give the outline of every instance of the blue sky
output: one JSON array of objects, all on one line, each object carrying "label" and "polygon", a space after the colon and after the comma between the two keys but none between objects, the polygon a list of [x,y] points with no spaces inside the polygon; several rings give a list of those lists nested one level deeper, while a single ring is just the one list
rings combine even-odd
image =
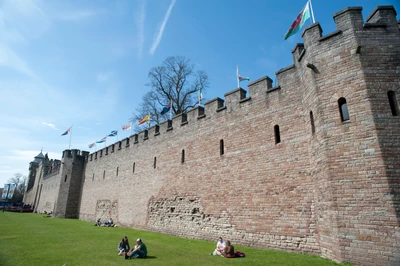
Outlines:
[{"label": "blue sky", "polygon": [[[305,0],[150,0],[0,0],[0,140],[0,187],[17,172],[28,176],[28,165],[43,148],[43,154],[48,153],[50,158],[60,159],[63,150],[68,149],[70,136],[59,136],[73,124],[70,148],[91,151],[87,146],[116,129],[120,129],[118,139],[129,137],[129,133],[121,130],[121,126],[127,123],[142,99],[142,95],[151,89],[146,86],[148,71],[168,57],[178,55],[190,58],[197,68],[205,71],[209,74],[210,87],[202,93],[205,100],[217,97],[223,98],[225,93],[236,88],[236,65],[240,66],[240,74],[254,80],[267,75],[275,81],[275,72],[293,63],[291,52],[296,43],[302,42],[301,32],[284,41],[283,36],[305,4]],[[332,14],[350,6],[362,6],[365,19],[377,5],[393,5],[400,14],[400,3],[396,0],[338,0],[334,1],[314,0],[312,4],[316,22],[320,23],[324,36],[335,30]],[[117,139],[107,138],[107,146]],[[246,82],[242,82],[241,86],[247,90]],[[98,143],[97,148],[105,147]]]}]

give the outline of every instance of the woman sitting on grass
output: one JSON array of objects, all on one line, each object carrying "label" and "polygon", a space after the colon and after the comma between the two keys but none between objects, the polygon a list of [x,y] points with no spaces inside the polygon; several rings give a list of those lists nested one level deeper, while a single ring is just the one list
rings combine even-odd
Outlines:
[{"label": "woman sitting on grass", "polygon": [[120,242],[118,246],[119,254],[118,252],[119,257],[121,254],[121,256],[125,256],[125,255],[130,249],[129,241],[128,240],[127,236],[124,236]]},{"label": "woman sitting on grass", "polygon": [[226,258],[235,258],[234,245],[233,247],[228,239],[226,242],[226,244],[225,248],[223,252],[221,252],[221,256],[225,257]]}]

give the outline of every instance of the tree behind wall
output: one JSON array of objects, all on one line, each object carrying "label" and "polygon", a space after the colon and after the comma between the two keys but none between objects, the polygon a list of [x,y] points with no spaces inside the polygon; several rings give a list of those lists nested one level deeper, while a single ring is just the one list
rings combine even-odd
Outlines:
[{"label": "tree behind wall", "polygon": [[[149,82],[145,85],[151,87],[151,90],[143,96],[142,102],[136,110],[136,114],[133,115],[132,120],[134,123],[143,118],[148,114],[152,117],[149,124],[158,124],[176,114],[185,113],[189,109],[195,107],[198,103],[200,88],[204,94],[204,90],[209,86],[208,76],[204,70],[196,70],[195,67],[188,58],[181,56],[173,56],[165,59],[161,65],[150,69],[148,76]],[[161,110],[171,102],[172,104],[172,110],[166,114],[161,115]]]}]

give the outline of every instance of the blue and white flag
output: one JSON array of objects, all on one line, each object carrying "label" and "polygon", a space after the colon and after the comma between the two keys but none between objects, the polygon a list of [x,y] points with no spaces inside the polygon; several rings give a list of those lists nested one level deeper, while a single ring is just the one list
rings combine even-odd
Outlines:
[{"label": "blue and white flag", "polygon": [[172,105],[171,101],[167,106],[166,105],[160,113],[161,114],[163,115],[169,112],[172,106]]},{"label": "blue and white flag", "polygon": [[111,132],[108,136],[108,137],[112,137],[117,136],[118,132],[117,130],[115,130],[111,131]]},{"label": "blue and white flag", "polygon": [[95,142],[97,143],[102,143],[106,141],[107,136],[98,141]]}]

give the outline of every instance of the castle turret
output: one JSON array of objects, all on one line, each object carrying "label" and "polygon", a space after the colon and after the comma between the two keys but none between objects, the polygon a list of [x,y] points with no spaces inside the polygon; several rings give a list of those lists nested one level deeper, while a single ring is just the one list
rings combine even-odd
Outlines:
[{"label": "castle turret", "polygon": [[71,218],[78,218],[79,208],[79,204],[81,193],[82,185],[84,174],[84,168],[85,158],[88,153],[86,152],[81,152],[78,150],[74,149],[72,150],[66,150],[63,152],[62,165],[61,169],[59,191],[55,206],[55,210],[54,213],[56,217]]}]

